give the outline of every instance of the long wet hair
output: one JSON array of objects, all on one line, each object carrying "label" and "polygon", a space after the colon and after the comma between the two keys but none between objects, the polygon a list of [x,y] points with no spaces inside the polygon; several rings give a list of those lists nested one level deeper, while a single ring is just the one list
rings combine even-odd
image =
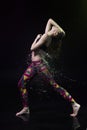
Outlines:
[{"label": "long wet hair", "polygon": [[57,37],[53,38],[52,37],[52,42],[51,43],[47,49],[47,53],[49,57],[46,58],[46,60],[48,63],[50,67],[51,73],[53,73],[54,76],[60,68],[61,64],[60,61],[60,57],[62,56],[60,56],[62,52],[62,47],[63,39],[65,35],[62,33],[60,33]]},{"label": "long wet hair", "polygon": [[62,41],[64,36],[66,36],[62,33],[60,33],[57,37],[53,38],[52,37],[52,42],[51,43],[47,49],[48,54],[49,54],[53,61],[54,60],[58,60],[60,55],[62,43],[64,43]]}]

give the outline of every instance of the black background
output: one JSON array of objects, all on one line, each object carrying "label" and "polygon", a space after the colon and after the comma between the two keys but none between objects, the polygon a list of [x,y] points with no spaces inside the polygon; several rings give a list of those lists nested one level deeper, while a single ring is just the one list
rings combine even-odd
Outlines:
[{"label": "black background", "polygon": [[0,1],[0,92],[1,102],[0,102],[2,110],[8,106],[10,105],[14,105],[15,106],[19,102],[18,95],[19,95],[17,87],[17,83],[22,74],[26,68],[27,64],[26,63],[26,58],[29,51],[30,46],[38,33],[44,33],[45,26],[48,19],[52,18],[65,30],[66,34],[62,47],[61,60],[60,60],[62,68],[61,72],[65,77],[65,78],[60,80],[64,80],[64,84],[66,87],[75,97],[81,104],[85,104],[87,103],[86,99],[87,81],[86,77],[87,71],[87,62],[86,58],[87,50],[87,38],[86,34],[87,30],[87,1],[85,0],[70,0],[44,1],[37,1],[31,0],[33,1],[17,0],[2,0],[4,1]]}]

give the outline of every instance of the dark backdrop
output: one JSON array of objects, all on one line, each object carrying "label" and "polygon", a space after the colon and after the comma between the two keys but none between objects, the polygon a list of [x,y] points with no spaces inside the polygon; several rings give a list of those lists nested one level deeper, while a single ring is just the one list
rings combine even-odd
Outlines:
[{"label": "dark backdrop", "polygon": [[87,101],[85,101],[87,86],[86,74],[87,72],[87,62],[86,58],[87,50],[87,38],[86,34],[87,30],[87,8],[86,10],[87,5],[87,1],[85,0],[69,0],[45,1],[38,1],[12,0],[14,1],[8,0],[9,1],[3,0],[5,1],[0,1],[0,93],[2,106],[7,105],[10,103],[18,101],[16,99],[18,91],[17,88],[17,83],[22,74],[26,68],[27,64],[26,63],[26,58],[31,44],[38,33],[44,33],[45,26],[47,21],[49,18],[53,18],[65,31],[66,32],[66,36],[63,42],[62,47],[62,51],[60,57],[61,70],[60,71],[61,82],[64,82],[64,86],[68,85],[67,89],[69,89],[75,97],[76,99],[78,96],[79,102],[86,104],[84,103],[86,102],[87,104]]}]

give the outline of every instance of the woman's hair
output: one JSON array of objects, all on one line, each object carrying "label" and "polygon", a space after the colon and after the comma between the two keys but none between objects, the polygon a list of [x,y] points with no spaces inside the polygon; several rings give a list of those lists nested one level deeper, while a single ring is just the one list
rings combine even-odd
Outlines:
[{"label": "woman's hair", "polygon": [[60,35],[59,33],[57,37],[53,37],[52,40],[52,41],[47,50],[48,54],[53,58],[54,58],[58,59],[59,57],[59,55],[61,50],[62,40],[65,35],[62,33],[60,33]]},{"label": "woman's hair", "polygon": [[56,75],[57,71],[59,70],[61,66],[60,59],[61,50],[62,44],[62,40],[64,36],[60,34],[58,37],[54,38],[52,38],[52,42],[51,43],[47,49],[47,51],[48,55],[52,58],[48,58],[45,60],[47,60],[50,67],[51,73],[54,75]]}]

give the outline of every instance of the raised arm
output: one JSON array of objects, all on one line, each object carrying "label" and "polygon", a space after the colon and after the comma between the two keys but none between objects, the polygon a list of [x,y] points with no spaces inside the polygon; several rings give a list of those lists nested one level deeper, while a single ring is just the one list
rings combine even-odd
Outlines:
[{"label": "raised arm", "polygon": [[38,34],[35,39],[33,43],[32,42],[32,46],[36,44],[39,39],[41,38],[42,34]]},{"label": "raised arm", "polygon": [[[31,46],[31,51],[36,50],[38,48],[47,41],[47,36],[48,35],[44,34],[40,37],[39,34],[34,41]],[[38,37],[39,37],[39,38],[38,39]]]},{"label": "raised arm", "polygon": [[49,32],[52,28],[52,26],[54,26],[58,28],[59,32],[61,32],[65,34],[65,32],[54,20],[50,18],[47,23],[45,30],[45,33]]}]

